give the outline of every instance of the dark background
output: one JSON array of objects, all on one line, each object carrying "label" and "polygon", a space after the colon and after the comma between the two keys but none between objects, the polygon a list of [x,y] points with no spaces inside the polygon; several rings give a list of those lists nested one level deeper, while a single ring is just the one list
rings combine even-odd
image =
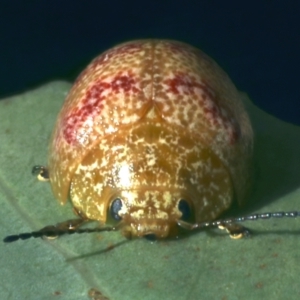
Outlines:
[{"label": "dark background", "polygon": [[0,0],[0,98],[15,94],[55,79],[73,80],[92,58],[101,52],[114,45],[127,40],[141,38],[166,38],[184,41],[200,48],[216,60],[226,71],[239,89],[247,92],[255,104],[273,115],[292,123],[300,125],[299,69],[300,65],[300,1],[249,1],[193,0],[189,1],[163,0],[156,1],[132,0],[115,1],[71,0],[40,0],[8,1]]}]

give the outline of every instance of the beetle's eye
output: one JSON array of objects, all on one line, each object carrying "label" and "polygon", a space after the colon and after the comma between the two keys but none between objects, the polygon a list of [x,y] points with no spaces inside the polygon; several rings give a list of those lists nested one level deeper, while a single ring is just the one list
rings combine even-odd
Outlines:
[{"label": "beetle's eye", "polygon": [[182,214],[182,215],[180,219],[184,221],[189,221],[187,220],[191,219],[191,209],[189,204],[186,200],[182,199],[181,199],[178,204],[178,208],[179,210]]},{"label": "beetle's eye", "polygon": [[117,198],[113,200],[110,208],[110,214],[113,219],[117,221],[120,221],[122,219],[119,214],[118,214],[121,209],[123,204],[122,203],[121,199],[119,198]]}]

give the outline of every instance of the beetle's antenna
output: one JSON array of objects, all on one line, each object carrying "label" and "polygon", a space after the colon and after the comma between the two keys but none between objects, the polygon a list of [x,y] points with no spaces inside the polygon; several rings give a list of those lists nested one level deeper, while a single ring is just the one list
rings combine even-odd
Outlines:
[{"label": "beetle's antenna", "polygon": [[177,223],[180,227],[190,230],[201,230],[199,229],[218,227],[234,223],[239,223],[249,221],[256,221],[260,219],[282,218],[286,217],[291,218],[295,218],[300,217],[300,211],[293,211],[291,212],[277,212],[261,213],[253,214],[245,216],[226,219],[222,220],[218,220],[210,222],[206,222],[198,223],[191,224],[181,220],[178,220]]},{"label": "beetle's antenna", "polygon": [[83,228],[60,230],[54,228],[52,231],[51,229],[35,231],[27,233],[23,233],[15,235],[11,235],[4,238],[3,241],[5,243],[10,243],[22,239],[20,240],[25,240],[31,238],[45,237],[50,238],[54,238],[58,236],[66,234],[83,233],[90,233],[99,232],[110,231],[114,231],[117,229],[114,227],[101,227],[97,228]]}]

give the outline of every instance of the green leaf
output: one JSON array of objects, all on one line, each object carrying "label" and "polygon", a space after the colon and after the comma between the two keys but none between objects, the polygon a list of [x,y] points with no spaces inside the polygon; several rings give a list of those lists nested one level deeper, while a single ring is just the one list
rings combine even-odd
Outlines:
[{"label": "green leaf", "polygon": [[[95,288],[109,299],[249,299],[299,299],[300,253],[300,241],[299,236],[300,218],[297,219],[274,219],[246,223],[255,232],[251,238],[239,240],[231,240],[225,233],[217,231],[213,234],[206,232],[197,233],[181,240],[152,243],[143,239],[127,241],[117,232],[64,236],[54,240],[32,239],[6,244],[0,242],[0,270],[1,274],[0,299],[89,299],[88,293],[91,288]],[[52,195],[49,184],[39,182],[30,173],[33,165],[46,163],[48,142],[55,119],[70,85],[63,82],[54,82],[35,90],[0,101],[0,169],[1,237],[16,233],[32,231],[73,217],[71,205],[60,206]],[[255,129],[255,182],[252,195],[246,207],[240,210],[238,214],[267,211],[300,210],[300,128],[276,119],[255,107],[249,100],[244,100]]]}]

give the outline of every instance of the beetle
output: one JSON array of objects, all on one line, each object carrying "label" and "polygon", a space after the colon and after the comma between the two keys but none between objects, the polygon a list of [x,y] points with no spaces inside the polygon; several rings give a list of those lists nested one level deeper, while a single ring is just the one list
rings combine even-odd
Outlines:
[{"label": "beetle", "polygon": [[215,221],[236,200],[241,206],[247,197],[251,180],[251,164],[253,149],[253,133],[249,118],[241,100],[240,94],[225,72],[205,53],[185,43],[167,40],[137,40],[118,45],[95,58],[79,76],[70,91],[57,118],[50,144],[48,167],[36,166],[33,171],[41,180],[49,180],[55,197],[61,204],[65,204],[69,196],[76,214],[81,218],[61,223],[54,227],[47,227],[37,232],[7,237],[7,243],[18,239],[47,235],[86,231],[78,228],[88,220],[98,221],[101,225],[112,222],[114,226],[95,229],[99,231],[121,229],[126,237],[143,237],[160,239],[178,236],[180,228],[191,229],[217,226],[226,228],[233,237],[241,237],[249,232],[241,226],[236,226],[234,222],[264,218],[286,216],[298,216],[298,212],[263,214],[220,221]]}]

